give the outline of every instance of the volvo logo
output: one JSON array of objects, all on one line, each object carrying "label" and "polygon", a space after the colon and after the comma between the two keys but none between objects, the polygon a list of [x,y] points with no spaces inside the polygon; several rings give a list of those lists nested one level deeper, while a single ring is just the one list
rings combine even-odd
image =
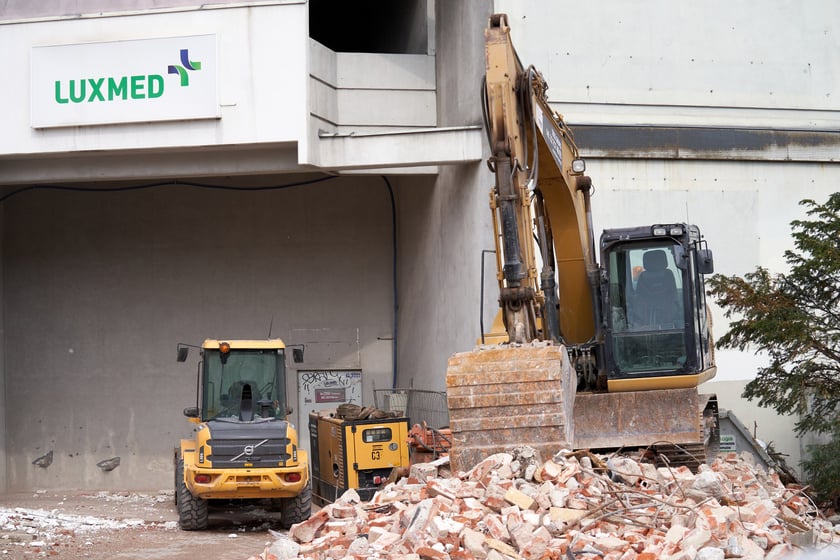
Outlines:
[{"label": "volvo logo", "polygon": [[265,439],[260,442],[253,445],[247,445],[243,447],[243,452],[236,456],[231,459],[231,462],[236,461],[242,457],[245,456],[249,457],[253,455],[255,449],[268,442],[270,439]]}]

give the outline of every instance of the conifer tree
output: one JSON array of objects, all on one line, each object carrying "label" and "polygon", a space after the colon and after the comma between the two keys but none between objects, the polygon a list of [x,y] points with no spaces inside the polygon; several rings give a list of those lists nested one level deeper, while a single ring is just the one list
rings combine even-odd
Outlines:
[{"label": "conifer tree", "polygon": [[718,275],[709,278],[710,294],[731,321],[729,329],[717,342],[718,347],[757,351],[769,359],[769,364],[759,369],[756,377],[746,385],[743,397],[783,414],[792,414],[800,417],[795,426],[796,435],[817,434],[824,443],[808,446],[809,456],[802,464],[807,478],[822,498],[837,501],[840,497],[840,192],[832,194],[823,205],[807,198],[799,203],[807,209],[805,219],[790,222],[795,250],[785,251],[784,258],[789,268],[787,273],[772,273],[761,266],[741,277]]}]

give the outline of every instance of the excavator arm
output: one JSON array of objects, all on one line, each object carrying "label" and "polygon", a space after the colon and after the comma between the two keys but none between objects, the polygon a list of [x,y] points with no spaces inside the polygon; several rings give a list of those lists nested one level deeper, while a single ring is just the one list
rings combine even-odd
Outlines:
[{"label": "excavator arm", "polygon": [[589,200],[591,185],[571,131],[560,116],[549,107],[545,94],[548,84],[534,67],[523,68],[512,44],[506,14],[495,14],[485,32],[486,70],[484,99],[485,123],[492,155],[488,163],[495,176],[490,205],[493,211],[502,321],[508,340],[521,343],[536,340],[562,341],[568,344],[581,344],[596,338],[598,273]]}]

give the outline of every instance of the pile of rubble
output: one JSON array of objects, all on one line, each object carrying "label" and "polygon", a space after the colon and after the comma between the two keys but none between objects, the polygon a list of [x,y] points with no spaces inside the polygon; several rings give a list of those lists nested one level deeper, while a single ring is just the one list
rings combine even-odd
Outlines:
[{"label": "pile of rubble", "polygon": [[766,472],[731,453],[694,473],[686,468],[657,467],[625,457],[607,457],[563,451],[543,463],[529,447],[488,457],[468,471],[447,476],[442,461],[413,465],[410,476],[383,488],[364,504],[352,490],[279,538],[259,556],[260,560],[398,558],[419,560],[519,559],[694,560],[787,558],[801,550],[840,546],[840,528],[821,518],[812,502],[798,488],[786,488],[775,474]]}]

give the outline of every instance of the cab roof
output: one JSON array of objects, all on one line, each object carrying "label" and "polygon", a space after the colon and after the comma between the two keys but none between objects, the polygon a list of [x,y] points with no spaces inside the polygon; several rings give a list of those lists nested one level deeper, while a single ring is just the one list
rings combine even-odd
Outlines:
[{"label": "cab roof", "polygon": [[220,343],[225,342],[229,344],[232,349],[284,349],[286,344],[280,339],[243,340],[227,339],[206,339],[202,345],[202,349],[219,349]]}]

